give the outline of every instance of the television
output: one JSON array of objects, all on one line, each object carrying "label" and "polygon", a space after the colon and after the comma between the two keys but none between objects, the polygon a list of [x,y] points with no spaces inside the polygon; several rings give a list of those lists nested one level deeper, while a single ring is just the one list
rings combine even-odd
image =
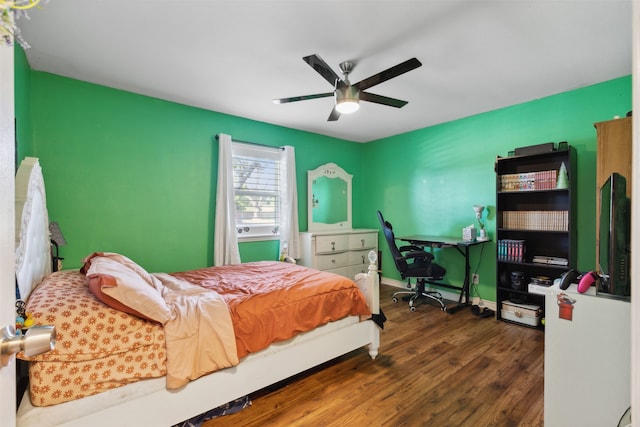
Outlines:
[{"label": "television", "polygon": [[630,201],[626,194],[626,178],[618,173],[612,173],[600,189],[599,248],[599,257],[598,261],[601,278],[597,287],[598,292],[615,296],[629,297],[631,291],[630,286],[629,265],[630,259]]}]

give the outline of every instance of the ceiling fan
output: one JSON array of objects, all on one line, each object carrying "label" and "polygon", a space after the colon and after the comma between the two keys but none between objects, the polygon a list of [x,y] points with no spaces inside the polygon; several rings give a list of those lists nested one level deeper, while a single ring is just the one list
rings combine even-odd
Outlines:
[{"label": "ceiling fan", "polygon": [[335,96],[335,106],[328,117],[328,121],[337,121],[341,114],[353,113],[359,109],[359,101],[367,101],[384,105],[400,108],[409,102],[401,100],[365,92],[366,89],[398,76],[421,66],[421,62],[415,58],[410,59],[358,82],[354,84],[349,83],[348,76],[356,65],[352,62],[346,61],[339,64],[340,70],[344,76],[342,79],[331,69],[319,55],[315,54],[302,58],[309,65],[334,87],[334,91],[323,93],[277,99],[272,100],[275,104],[279,104],[326,97]]}]

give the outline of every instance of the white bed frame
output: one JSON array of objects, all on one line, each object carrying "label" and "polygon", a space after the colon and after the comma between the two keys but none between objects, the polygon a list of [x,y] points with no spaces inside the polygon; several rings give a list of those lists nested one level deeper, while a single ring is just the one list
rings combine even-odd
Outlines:
[{"label": "white bed frame", "polygon": [[[127,426],[138,427],[144,425],[169,426],[188,419],[354,350],[367,345],[372,359],[377,356],[379,344],[379,328],[373,320],[360,321],[355,315],[299,335],[287,341],[274,344],[262,351],[247,356],[235,367],[215,372],[191,382],[178,391],[165,390],[165,377],[141,381],[102,393],[77,400],[47,407],[33,407],[27,390],[17,413],[17,427],[74,426]],[[45,235],[32,236],[19,243],[22,256],[17,264],[18,277],[33,277],[35,281],[22,291],[23,299],[42,278],[41,273],[29,273],[48,270],[42,263],[52,263],[48,252],[49,236],[47,227]],[[42,188],[25,190],[27,194],[42,194],[31,201],[28,197],[25,205],[31,206],[30,212],[46,212],[46,200],[44,196],[44,183],[37,159],[27,158],[21,166],[23,176],[30,176],[29,182]],[[370,263],[368,273],[358,275],[356,281],[375,313],[379,314],[379,288],[377,268],[375,260]],[[29,220],[42,224],[44,219],[30,213]],[[43,236],[48,255],[43,257]],[[40,199],[45,205],[38,208],[33,207]],[[22,198],[26,193],[17,188],[16,193],[20,192]],[[22,228],[31,228],[28,224],[22,222]]]}]

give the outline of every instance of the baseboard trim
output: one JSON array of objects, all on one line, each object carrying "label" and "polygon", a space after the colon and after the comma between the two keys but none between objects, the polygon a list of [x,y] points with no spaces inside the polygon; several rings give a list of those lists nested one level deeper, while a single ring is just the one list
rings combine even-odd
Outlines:
[{"label": "baseboard trim", "polygon": [[[471,300],[472,304],[477,305],[481,307],[485,307],[494,311],[495,312],[497,308],[496,302],[485,300],[478,297],[472,297]],[[383,276],[380,283],[401,289],[408,290],[406,282],[393,279]],[[459,297],[459,293],[457,293],[442,289],[436,289],[441,293],[443,298],[447,300],[454,301],[458,301]],[[429,289],[434,289],[432,288],[426,288]]]}]

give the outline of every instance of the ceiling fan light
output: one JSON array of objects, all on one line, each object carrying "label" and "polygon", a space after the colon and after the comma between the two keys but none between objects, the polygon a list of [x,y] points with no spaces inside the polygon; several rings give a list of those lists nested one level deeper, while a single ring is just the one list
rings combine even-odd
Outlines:
[{"label": "ceiling fan light", "polygon": [[350,114],[356,112],[359,108],[359,104],[358,100],[344,100],[342,101],[337,103],[336,108],[341,114]]},{"label": "ceiling fan light", "polygon": [[335,90],[336,98],[336,110],[342,114],[350,114],[356,112],[359,108],[359,90],[353,86],[349,86],[345,88]]}]

